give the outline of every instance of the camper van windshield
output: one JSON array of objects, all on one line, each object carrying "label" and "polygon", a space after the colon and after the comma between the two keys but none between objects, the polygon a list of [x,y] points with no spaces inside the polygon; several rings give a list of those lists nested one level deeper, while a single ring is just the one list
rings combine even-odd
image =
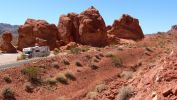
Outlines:
[{"label": "camper van windshield", "polygon": [[33,52],[29,51],[25,51],[25,54],[31,54]]}]

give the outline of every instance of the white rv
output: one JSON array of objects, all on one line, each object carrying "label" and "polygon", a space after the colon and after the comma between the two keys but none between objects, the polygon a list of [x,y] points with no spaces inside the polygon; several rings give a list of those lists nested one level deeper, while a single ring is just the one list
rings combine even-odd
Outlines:
[{"label": "white rv", "polygon": [[23,48],[23,53],[25,57],[25,58],[29,58],[40,57],[45,57],[50,55],[50,51],[48,46],[44,46],[38,47],[40,46],[37,46],[33,47]]}]

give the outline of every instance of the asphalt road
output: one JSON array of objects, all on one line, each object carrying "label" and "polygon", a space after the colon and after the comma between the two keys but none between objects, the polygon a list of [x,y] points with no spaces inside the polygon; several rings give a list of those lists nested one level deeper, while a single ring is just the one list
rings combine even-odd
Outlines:
[{"label": "asphalt road", "polygon": [[[54,56],[56,55],[50,54],[50,56],[46,57],[40,57],[24,60],[18,61],[16,60],[18,55],[19,54],[0,54],[0,70],[11,68],[16,67],[23,64],[26,64],[35,60],[37,60],[42,59],[40,60],[46,59],[50,57]],[[58,54],[61,55],[65,55],[68,53],[60,53],[62,54]]]},{"label": "asphalt road", "polygon": [[7,54],[0,53],[0,65],[4,64],[13,63],[11,62],[16,62],[18,54],[19,53]]},{"label": "asphalt road", "polygon": [[[42,59],[40,58],[36,58],[25,60],[17,61],[17,59],[18,53],[14,54],[0,54],[0,70],[7,69],[8,68],[12,68],[18,66],[18,65],[27,64],[27,63],[37,59]],[[44,58],[46,58],[45,56]]]},{"label": "asphalt road", "polygon": [[24,60],[11,63],[7,64],[1,64],[0,66],[0,70],[7,69],[8,68],[12,68],[19,65],[28,63],[29,62],[34,59],[30,59],[32,60]]}]

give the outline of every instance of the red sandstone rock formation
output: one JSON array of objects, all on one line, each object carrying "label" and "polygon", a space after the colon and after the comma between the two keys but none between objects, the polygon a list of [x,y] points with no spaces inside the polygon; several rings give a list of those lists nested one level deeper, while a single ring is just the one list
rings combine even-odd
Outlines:
[{"label": "red sandstone rock formation", "polygon": [[[58,28],[60,40],[61,38],[65,43],[66,44],[70,43],[68,42],[73,42],[75,38],[74,35],[76,35],[76,29],[79,29],[75,27],[74,24],[74,19],[72,17],[76,16],[77,18],[77,14],[73,13],[69,13],[68,15],[64,15],[60,16]],[[78,23],[77,24],[78,26]]]},{"label": "red sandstone rock formation", "polygon": [[172,30],[176,30],[177,32],[177,25],[173,25],[171,29]]},{"label": "red sandstone rock formation", "polygon": [[[53,24],[50,24],[43,20],[39,20],[29,19],[25,22],[25,24],[20,26],[18,30],[19,34],[18,45],[18,49],[21,50],[22,50],[22,48],[28,47],[35,46],[35,44],[38,44],[39,46],[43,45],[42,46],[45,44],[47,45],[51,48],[49,49],[53,49],[57,46],[57,42],[56,44],[58,37],[58,31],[57,27]],[[43,44],[41,41],[38,40],[43,40]],[[45,43],[44,42],[45,40]]]},{"label": "red sandstone rock formation", "polygon": [[123,15],[119,20],[115,20],[112,26],[112,27],[108,32],[109,34],[113,34],[117,37],[126,39],[139,40],[145,37],[144,36],[144,35],[142,30],[139,24],[139,23],[138,19],[136,19],[128,15]]},{"label": "red sandstone rock formation", "polygon": [[0,44],[0,48],[3,52],[10,53],[16,53],[17,51],[15,47],[11,44],[12,38],[13,38],[11,33],[9,32],[4,32],[2,36],[2,40],[3,39],[1,46]]},{"label": "red sandstone rock formation", "polygon": [[67,14],[69,15],[64,15],[60,17],[60,21],[58,27],[58,28],[60,35],[61,40],[62,40],[66,43],[72,42],[72,41],[83,44],[87,45],[98,46],[105,46],[107,43],[107,38],[106,27],[105,23],[103,19],[99,13],[100,12],[93,7],[92,7],[90,8],[89,8],[85,11],[78,15],[79,14],[71,13]]},{"label": "red sandstone rock formation", "polygon": [[170,33],[177,33],[177,25],[173,25],[169,31],[167,32]]}]

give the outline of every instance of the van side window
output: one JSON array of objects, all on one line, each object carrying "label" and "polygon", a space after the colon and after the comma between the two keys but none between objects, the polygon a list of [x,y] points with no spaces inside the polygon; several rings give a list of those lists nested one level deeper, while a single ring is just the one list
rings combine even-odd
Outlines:
[{"label": "van side window", "polygon": [[40,50],[35,50],[35,52],[40,52]]}]

